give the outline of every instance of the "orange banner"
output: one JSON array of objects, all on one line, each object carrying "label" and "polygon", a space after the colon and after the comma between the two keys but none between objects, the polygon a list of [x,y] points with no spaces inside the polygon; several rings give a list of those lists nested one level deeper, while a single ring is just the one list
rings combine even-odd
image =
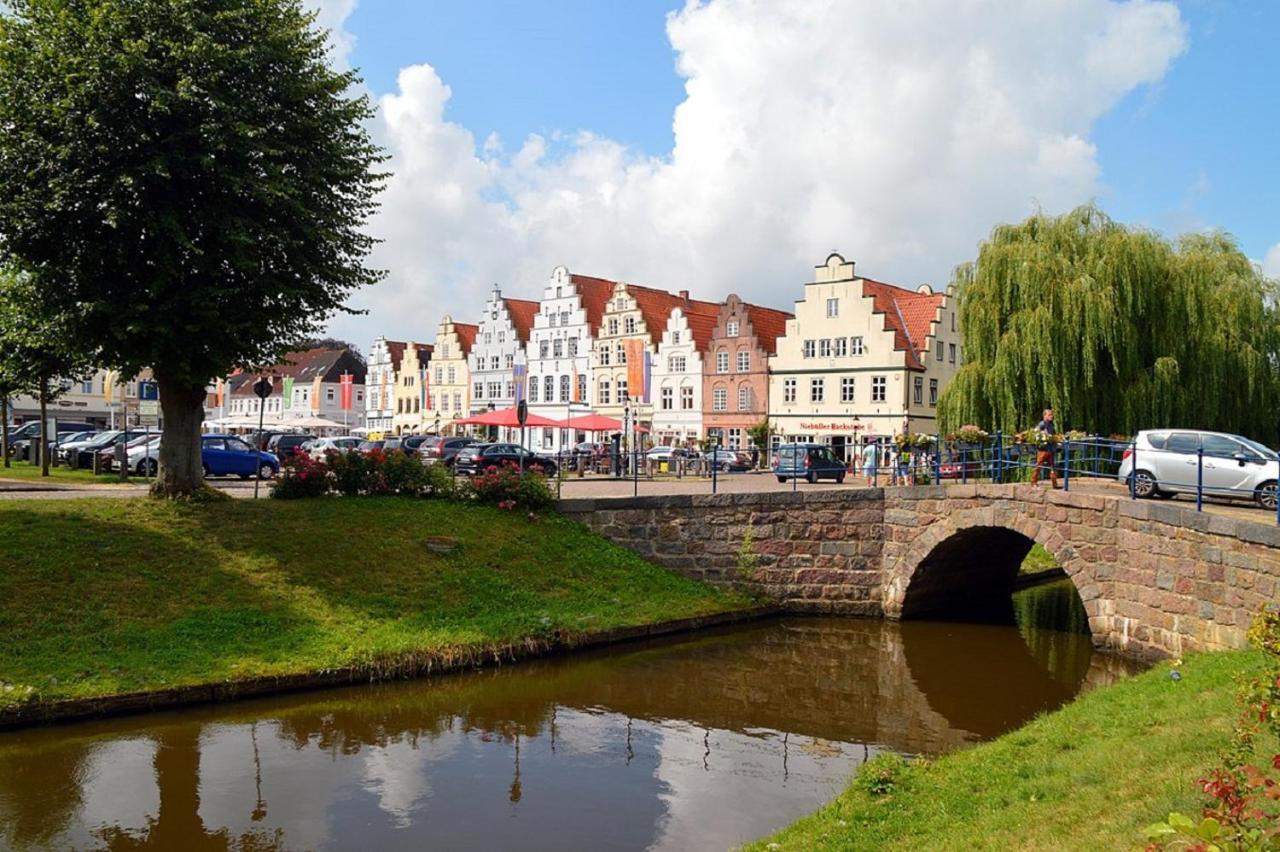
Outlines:
[{"label": "orange banner", "polygon": [[644,342],[639,339],[631,339],[624,342],[627,361],[627,387],[630,398],[634,400],[639,400],[643,394],[644,386]]},{"label": "orange banner", "polygon": [[321,408],[322,377],[318,376],[313,381],[311,396],[311,409],[313,413],[319,412]]}]

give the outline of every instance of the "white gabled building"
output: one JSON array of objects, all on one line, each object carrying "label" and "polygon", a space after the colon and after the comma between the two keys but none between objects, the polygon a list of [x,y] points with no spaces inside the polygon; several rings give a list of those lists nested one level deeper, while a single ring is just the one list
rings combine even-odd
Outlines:
[{"label": "white gabled building", "polygon": [[703,435],[703,387],[704,359],[716,322],[719,306],[711,303],[689,300],[686,306],[679,306],[672,309],[658,346],[651,379],[653,402],[652,439],[656,445],[690,446]]},{"label": "white gabled building", "polygon": [[[530,411],[544,417],[560,421],[586,413],[595,403],[591,373],[591,356],[593,341],[598,332],[605,306],[615,286],[614,282],[570,273],[564,265],[553,270],[534,318],[527,349],[528,369],[528,402]],[[587,438],[580,433],[570,434],[569,430],[547,428],[532,430],[528,438],[529,448],[539,452],[559,452]]]},{"label": "white gabled building", "polygon": [[[523,391],[516,386],[524,382],[522,374],[527,364],[526,349],[534,319],[539,307],[537,302],[503,297],[499,288],[495,285],[478,324],[475,341],[468,356],[468,363],[471,386],[470,403],[472,415],[492,409],[513,408]],[[513,434],[502,435],[504,440],[513,440]],[[514,430],[514,439],[518,439],[518,430]]]},{"label": "white gabled building", "polygon": [[[379,335],[373,342],[368,360],[365,402],[365,426],[370,433],[391,433],[394,429],[394,419],[399,410],[397,404],[403,357],[410,344],[403,341],[393,341]],[[430,360],[430,345],[413,344],[418,353],[418,363],[424,366]]]}]

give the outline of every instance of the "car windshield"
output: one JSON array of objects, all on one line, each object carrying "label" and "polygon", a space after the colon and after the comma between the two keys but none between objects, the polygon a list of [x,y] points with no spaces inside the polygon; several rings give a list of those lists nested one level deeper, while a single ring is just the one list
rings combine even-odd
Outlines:
[{"label": "car windshield", "polygon": [[1243,437],[1237,436],[1237,440],[1249,447],[1255,450],[1265,458],[1269,460],[1277,460],[1280,456],[1277,452],[1253,440]]},{"label": "car windshield", "polygon": [[89,446],[95,447],[104,446],[115,441],[121,434],[119,431],[109,431],[101,434],[95,437],[89,442]]}]

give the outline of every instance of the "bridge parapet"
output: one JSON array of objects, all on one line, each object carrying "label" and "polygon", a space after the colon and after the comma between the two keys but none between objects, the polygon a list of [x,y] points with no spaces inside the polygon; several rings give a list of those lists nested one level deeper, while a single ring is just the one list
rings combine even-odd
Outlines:
[{"label": "bridge parapet", "polygon": [[1265,605],[1275,605],[1280,574],[1280,528],[1170,504],[1085,493],[1052,491],[1027,485],[950,485],[936,486],[562,501],[562,510],[624,546],[685,575],[718,585],[744,585],[771,597],[790,610],[896,618],[927,614],[938,607],[975,604],[984,596],[1006,592],[1026,551],[1037,541],[1049,551],[1072,579],[1084,603],[1096,644],[1136,656],[1153,657],[1242,646],[1253,615]]}]

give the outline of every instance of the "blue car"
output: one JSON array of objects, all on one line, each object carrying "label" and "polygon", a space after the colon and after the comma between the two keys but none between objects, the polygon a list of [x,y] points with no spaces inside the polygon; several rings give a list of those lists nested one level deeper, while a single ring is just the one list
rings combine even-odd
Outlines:
[{"label": "blue car", "polygon": [[830,447],[819,444],[783,444],[775,450],[773,458],[773,472],[780,483],[788,480],[801,478],[811,483],[815,482],[820,478],[828,478],[842,484],[846,475],[846,465],[836,457]]},{"label": "blue car", "polygon": [[202,435],[201,457],[205,477],[236,475],[245,480],[259,473],[265,479],[274,477],[279,471],[279,460],[274,454],[255,450],[244,440],[233,435],[215,434]]}]

